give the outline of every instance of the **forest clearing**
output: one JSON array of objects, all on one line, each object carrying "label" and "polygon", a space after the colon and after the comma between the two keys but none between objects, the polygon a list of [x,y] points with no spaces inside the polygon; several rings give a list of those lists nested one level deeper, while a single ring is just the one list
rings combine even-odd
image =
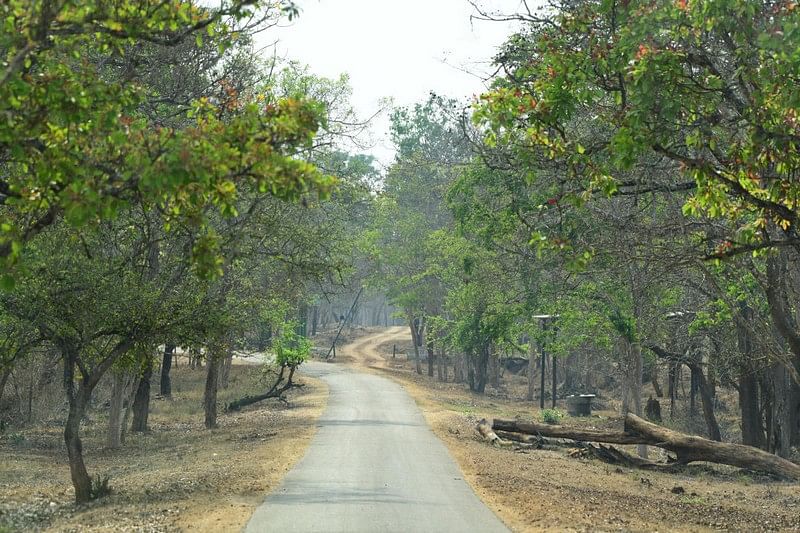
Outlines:
[{"label": "forest clearing", "polygon": [[0,9],[0,530],[264,531],[295,528],[305,531],[800,530],[800,10],[793,0],[458,0],[386,2],[350,0],[4,0]]}]

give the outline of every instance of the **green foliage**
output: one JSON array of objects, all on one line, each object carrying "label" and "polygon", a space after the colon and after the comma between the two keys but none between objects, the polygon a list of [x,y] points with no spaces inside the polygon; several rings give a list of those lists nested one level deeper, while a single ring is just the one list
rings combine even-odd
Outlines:
[{"label": "green foliage", "polygon": [[98,475],[93,477],[91,481],[90,496],[90,500],[98,500],[111,494],[112,490],[109,485],[110,478],[107,476],[102,477]]},{"label": "green foliage", "polygon": [[[492,90],[477,102],[475,119],[486,131],[486,143],[493,147],[510,147],[517,162],[538,170],[527,173],[537,181],[551,169],[558,168],[566,186],[539,207],[544,211],[642,190],[688,191],[683,210],[686,216],[718,218],[728,223],[727,235],[707,243],[699,253],[722,258],[795,240],[800,193],[794,174],[800,166],[797,111],[800,97],[789,80],[800,71],[800,12],[792,2],[754,2],[747,0],[683,1],[645,4],[610,2],[558,2],[541,23],[532,23],[508,41],[499,57],[508,76],[497,79]],[[550,249],[570,249],[577,244],[563,228],[544,225],[534,228],[532,241]],[[667,166],[670,179],[666,182],[644,170],[660,160]],[[777,227],[777,235],[767,236],[767,229]]]},{"label": "green foliage", "polygon": [[275,363],[279,366],[298,366],[309,358],[313,345],[311,341],[297,333],[298,322],[290,321],[282,324],[279,328],[279,333],[273,342],[273,349],[275,356]]},{"label": "green foliage", "polygon": [[99,65],[125,55],[136,43],[157,47],[177,47],[202,28],[224,54],[238,38],[233,26],[262,8],[279,16],[291,3],[233,1],[214,11],[189,2],[148,2],[122,1],[110,9],[103,2],[61,3],[56,7],[46,2],[7,1],[1,9],[4,23],[0,28],[0,47],[6,59],[0,75],[0,100],[5,118],[0,126],[0,150],[5,161],[0,191],[5,208],[0,213],[0,254],[7,267],[17,262],[27,241],[61,216],[74,227],[87,227],[119,216],[122,211],[137,202],[165,213],[164,227],[187,225],[201,230],[193,249],[197,271],[204,276],[220,275],[219,246],[208,226],[211,212],[235,217],[237,199],[249,189],[293,201],[314,190],[326,196],[335,182],[295,155],[308,148],[317,129],[324,124],[324,109],[319,103],[297,95],[237,94],[232,88],[226,100],[199,97],[189,108],[177,111],[183,120],[179,125],[167,126],[142,111],[150,96],[147,87],[103,71]]},{"label": "green foliage", "polygon": [[540,411],[539,415],[542,422],[549,424],[556,425],[564,418],[565,414],[557,409],[545,409]]}]

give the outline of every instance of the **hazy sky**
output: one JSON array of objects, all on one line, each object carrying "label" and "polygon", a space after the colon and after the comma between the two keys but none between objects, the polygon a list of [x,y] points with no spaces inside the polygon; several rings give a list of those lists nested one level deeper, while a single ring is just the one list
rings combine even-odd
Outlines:
[{"label": "hazy sky", "polygon": [[[404,106],[423,100],[430,90],[453,97],[468,97],[482,91],[483,85],[480,75],[490,71],[490,61],[497,47],[513,29],[508,23],[488,22],[469,19],[474,10],[467,0],[298,0],[302,15],[294,22],[268,32],[265,38],[278,39],[278,55],[308,64],[315,74],[334,77],[347,72],[353,89],[353,103],[363,117],[368,117],[378,109],[381,98],[392,98],[395,105]],[[384,118],[377,120],[373,128],[375,145],[370,151],[384,163],[390,162],[393,154],[387,137],[388,121]],[[518,6],[520,0],[482,0],[481,6],[512,13]]]}]

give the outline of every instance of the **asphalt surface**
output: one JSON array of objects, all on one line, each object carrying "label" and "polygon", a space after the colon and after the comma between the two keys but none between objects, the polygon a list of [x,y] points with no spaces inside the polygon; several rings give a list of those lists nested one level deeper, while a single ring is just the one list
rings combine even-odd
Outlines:
[{"label": "asphalt surface", "polygon": [[385,378],[360,372],[340,365],[314,362],[303,365],[305,373],[322,379],[329,385],[330,393],[327,409],[318,422],[319,429],[304,457],[287,475],[282,483],[257,509],[244,530],[249,533],[266,531],[329,532],[508,532],[506,528],[472,491],[443,444],[431,431],[414,402],[399,385]]}]

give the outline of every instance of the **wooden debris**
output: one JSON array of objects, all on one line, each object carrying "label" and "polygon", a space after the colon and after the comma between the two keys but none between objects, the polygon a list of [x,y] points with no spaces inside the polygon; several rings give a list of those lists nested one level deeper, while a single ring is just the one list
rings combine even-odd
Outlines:
[{"label": "wooden debris", "polygon": [[[575,448],[580,451],[570,452],[571,456],[585,456],[589,453],[601,460],[612,463],[647,469],[670,470],[693,461],[705,461],[765,472],[776,476],[800,481],[800,465],[754,447],[744,445],[718,442],[677,432],[652,423],[632,414],[627,414],[623,430],[589,429],[496,419],[489,430],[500,431],[508,440],[510,434],[528,435],[538,439],[549,437],[569,439],[583,443],[593,442],[619,444],[645,444],[662,448],[676,454],[677,459],[673,464],[649,461],[634,456],[610,446],[583,444]],[[522,437],[518,437],[519,442],[525,442]]]}]

